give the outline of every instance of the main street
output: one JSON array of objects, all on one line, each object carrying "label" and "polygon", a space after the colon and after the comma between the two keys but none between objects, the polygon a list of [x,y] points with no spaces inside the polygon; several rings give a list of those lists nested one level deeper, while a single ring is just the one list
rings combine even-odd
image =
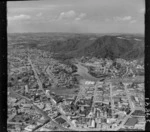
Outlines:
[{"label": "main street", "polygon": [[45,71],[48,75],[48,77],[51,82],[52,79],[55,85],[57,83],[55,79],[53,78],[55,78],[53,73],[52,73],[50,69],[50,65],[48,65],[46,69],[45,70]]},{"label": "main street", "polygon": [[126,66],[126,71],[124,75],[122,76],[124,77],[128,74],[129,70],[128,66]]},{"label": "main street", "polygon": [[83,95],[84,97],[85,91],[85,87],[81,86],[80,87],[80,91],[78,93],[77,97],[75,101],[75,105],[77,102],[78,101],[82,98]]},{"label": "main street", "polygon": [[111,101],[111,105],[112,117],[113,115],[114,107],[114,103],[112,91],[113,87],[111,83],[110,86],[110,95]]},{"label": "main street", "polygon": [[38,86],[39,84],[39,89],[43,91],[45,94],[45,92],[42,86],[42,83],[39,78],[36,71],[30,58],[28,56],[28,60],[34,72],[35,77],[37,80]]},{"label": "main street", "polygon": [[94,103],[96,99],[97,87],[98,87],[97,84],[98,86],[97,82],[94,87],[94,91],[93,95],[94,97],[93,98],[93,102],[92,107],[94,107]]},{"label": "main street", "polygon": [[127,85],[128,84],[124,83],[125,86],[124,87],[126,94],[126,95],[128,99],[129,104],[132,112],[133,111],[135,110],[135,109],[133,105],[133,101],[132,103],[129,93],[127,89]]}]

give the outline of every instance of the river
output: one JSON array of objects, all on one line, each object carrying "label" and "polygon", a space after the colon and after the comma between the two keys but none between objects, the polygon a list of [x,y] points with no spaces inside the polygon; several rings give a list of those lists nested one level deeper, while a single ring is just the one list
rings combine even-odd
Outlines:
[{"label": "river", "polygon": [[79,64],[74,64],[76,65],[78,69],[76,73],[74,73],[79,75],[84,79],[92,81],[98,81],[101,79],[97,78],[94,77],[88,73],[88,69],[85,67],[80,64],[82,63],[77,63]]},{"label": "river", "polygon": [[[78,62],[79,63],[75,64],[77,67],[78,68],[76,73],[74,74],[77,74],[81,76],[82,78],[83,79],[91,81],[99,81],[100,79],[101,78],[96,78],[91,75],[88,73],[88,69],[86,67],[82,66],[82,64]],[[140,82],[144,82],[144,76],[137,76],[134,78],[135,77],[121,78],[116,78],[104,80],[107,82],[116,82],[120,81],[125,82],[131,82],[135,81]]]}]

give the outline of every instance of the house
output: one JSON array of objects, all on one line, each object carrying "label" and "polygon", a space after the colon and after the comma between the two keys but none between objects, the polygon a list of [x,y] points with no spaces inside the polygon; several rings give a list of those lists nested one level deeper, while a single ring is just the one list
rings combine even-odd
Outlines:
[{"label": "house", "polygon": [[25,93],[29,93],[28,85],[25,85]]},{"label": "house", "polygon": [[43,131],[41,132],[45,131],[43,132],[47,131],[50,132],[48,131],[52,131],[49,129],[44,127],[40,127],[42,128],[38,129],[38,131]]},{"label": "house", "polygon": [[88,127],[95,128],[95,120],[92,120],[90,126]]},{"label": "house", "polygon": [[59,117],[55,119],[56,122],[60,124],[62,124],[66,122],[66,120],[65,120],[61,117]]},{"label": "house", "polygon": [[30,131],[31,131],[37,126],[33,125],[30,125],[26,127],[25,130]]},{"label": "house", "polygon": [[65,128],[69,128],[70,126],[71,125],[67,122],[63,123],[63,125]]}]

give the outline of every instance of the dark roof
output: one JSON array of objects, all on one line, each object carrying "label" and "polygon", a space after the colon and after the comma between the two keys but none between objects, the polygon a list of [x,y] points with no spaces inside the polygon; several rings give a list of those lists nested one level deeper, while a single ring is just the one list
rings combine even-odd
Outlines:
[{"label": "dark roof", "polygon": [[143,129],[127,129],[121,128],[117,131],[143,131]]},{"label": "dark roof", "polygon": [[132,115],[141,116],[145,116],[145,112],[141,110],[135,110],[132,114]]},{"label": "dark roof", "polygon": [[53,99],[58,103],[62,101],[62,99],[60,97],[56,96],[54,96]]},{"label": "dark roof", "polygon": [[85,115],[86,113],[85,109],[84,111],[80,111],[80,114]]},{"label": "dark roof", "polygon": [[54,120],[60,124],[62,124],[66,122],[67,121],[62,118],[60,117]]},{"label": "dark roof", "polygon": [[89,104],[91,104],[91,100],[85,100],[85,104],[91,105]]},{"label": "dark roof", "polygon": [[138,122],[137,118],[129,118],[125,124],[127,126],[133,126]]}]

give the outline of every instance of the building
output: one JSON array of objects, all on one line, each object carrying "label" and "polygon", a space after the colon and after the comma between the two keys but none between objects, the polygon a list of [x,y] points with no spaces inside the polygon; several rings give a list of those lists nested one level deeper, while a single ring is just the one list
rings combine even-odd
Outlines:
[{"label": "building", "polygon": [[137,118],[129,118],[125,124],[125,126],[130,127],[130,128],[134,127],[137,122],[138,122]]},{"label": "building", "polygon": [[26,127],[25,130],[30,131],[31,131],[37,126],[33,125],[30,125]]},{"label": "building", "polygon": [[65,128],[69,128],[70,126],[71,125],[67,122],[63,123],[63,125]]},{"label": "building", "polygon": [[145,127],[145,123],[138,123],[140,124],[135,124],[134,129],[143,129],[144,131]]},{"label": "building", "polygon": [[91,120],[90,125],[89,127],[94,128],[95,128],[95,120]]},{"label": "building", "polygon": [[29,93],[29,90],[28,85],[25,85],[25,93]]},{"label": "building", "polygon": [[41,132],[45,131],[43,132],[47,131],[50,132],[48,131],[52,131],[48,128],[46,128],[42,127],[37,130],[39,131],[43,131]]},{"label": "building", "polygon": [[46,90],[46,96],[49,97],[50,97],[50,90]]},{"label": "building", "polygon": [[56,118],[55,120],[58,124],[62,124],[66,122],[66,120],[65,120],[61,117]]}]

